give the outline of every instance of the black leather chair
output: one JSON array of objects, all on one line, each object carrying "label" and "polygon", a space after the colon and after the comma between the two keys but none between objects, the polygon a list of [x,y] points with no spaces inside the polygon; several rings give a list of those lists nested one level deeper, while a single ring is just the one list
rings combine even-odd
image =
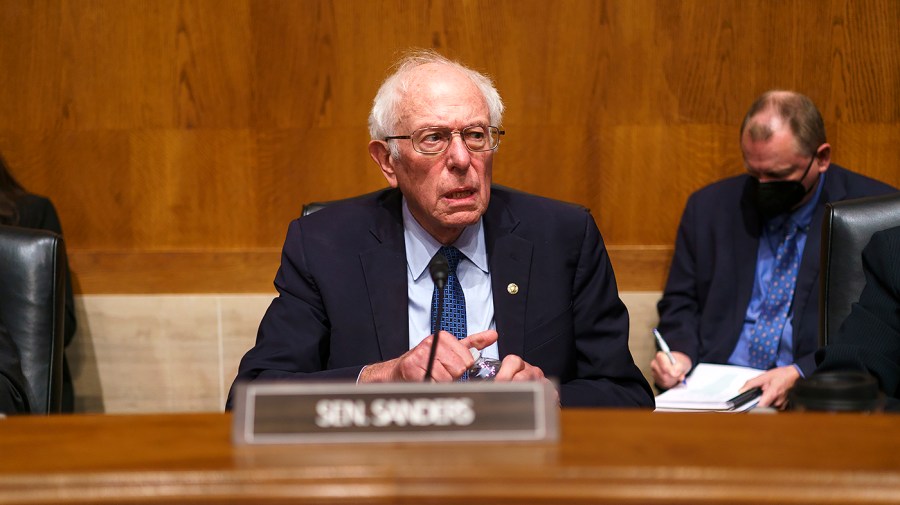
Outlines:
[{"label": "black leather chair", "polygon": [[826,204],[822,233],[821,252],[821,272],[819,313],[820,317],[819,340],[821,346],[832,343],[844,320],[849,314],[853,303],[857,302],[865,283],[861,254],[874,232],[900,225],[900,192],[889,195],[862,198]]},{"label": "black leather chair", "polygon": [[66,261],[64,242],[60,236],[48,231],[6,226],[0,226],[0,316],[18,349],[23,372],[29,389],[28,398],[32,413],[60,413],[62,401],[62,374],[64,346],[64,328]]}]

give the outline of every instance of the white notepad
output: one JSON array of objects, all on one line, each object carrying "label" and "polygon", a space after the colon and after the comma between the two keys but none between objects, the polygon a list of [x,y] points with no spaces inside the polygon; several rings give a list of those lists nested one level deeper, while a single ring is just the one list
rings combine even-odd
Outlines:
[{"label": "white notepad", "polygon": [[739,395],[739,391],[745,382],[765,372],[764,370],[738,366],[701,363],[693,370],[684,383],[656,396],[656,411],[710,411],[739,412],[752,409],[758,401],[759,395],[738,402],[732,401]]}]

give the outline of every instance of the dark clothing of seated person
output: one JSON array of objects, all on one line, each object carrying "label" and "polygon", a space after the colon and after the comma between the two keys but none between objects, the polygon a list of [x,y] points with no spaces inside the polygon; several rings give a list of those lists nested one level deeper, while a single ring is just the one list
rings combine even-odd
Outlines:
[{"label": "dark clothing of seated person", "polygon": [[[53,204],[48,198],[27,192],[12,175],[4,159],[0,155],[0,224],[50,231],[62,235],[62,229],[59,218]],[[76,330],[76,321],[71,276],[67,269],[65,304],[64,341],[66,348],[70,345]],[[74,412],[74,387],[68,362],[64,354],[63,368],[62,412]]]},{"label": "dark clothing of seated person", "polygon": [[27,397],[27,384],[22,371],[17,347],[8,332],[2,320],[0,320],[0,414],[10,415],[29,412],[29,405]]},{"label": "dark clothing of seated person", "polygon": [[880,388],[885,395],[885,410],[900,411],[900,226],[883,231],[876,232],[863,252],[863,267],[866,278],[866,284],[857,303],[852,306],[851,312],[842,325],[834,342],[819,351],[816,356],[818,364],[816,372],[842,371],[849,370],[868,372],[878,380]]}]

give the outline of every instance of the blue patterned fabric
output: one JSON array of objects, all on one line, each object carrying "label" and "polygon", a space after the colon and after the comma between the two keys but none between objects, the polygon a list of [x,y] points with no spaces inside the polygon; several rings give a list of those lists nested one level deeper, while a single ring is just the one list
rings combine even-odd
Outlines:
[{"label": "blue patterned fabric", "polygon": [[[443,254],[449,263],[449,275],[444,287],[444,297],[443,316],[440,323],[440,329],[452,333],[458,340],[467,337],[467,328],[465,298],[461,285],[457,277],[457,267],[463,255],[457,248],[450,246],[444,246],[439,249],[438,254]],[[432,300],[432,332],[436,334],[437,320],[438,289],[435,284]],[[465,373],[460,380],[467,380]]]},{"label": "blue patterned fabric", "polygon": [[750,367],[767,370],[775,364],[781,335],[787,320],[793,298],[800,260],[797,244],[797,236],[800,228],[796,226],[791,226],[784,240],[777,250],[775,259],[775,263],[768,291],[755,326],[750,344]]}]

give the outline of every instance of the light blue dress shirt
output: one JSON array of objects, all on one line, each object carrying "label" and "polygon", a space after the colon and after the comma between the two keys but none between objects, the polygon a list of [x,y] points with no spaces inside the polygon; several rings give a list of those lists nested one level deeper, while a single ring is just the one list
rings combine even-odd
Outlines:
[{"label": "light blue dress shirt", "polygon": [[[811,200],[791,213],[776,216],[764,223],[759,243],[755,276],[751,298],[746,311],[743,327],[737,344],[728,361],[731,365],[750,366],[749,351],[753,328],[760,314],[762,305],[768,293],[768,289],[774,268],[776,252],[790,225],[800,226],[796,244],[798,257],[802,258],[812,217],[824,185],[824,172],[819,178],[817,189]],[[788,315],[781,337],[777,353],[776,366],[779,367],[794,364],[793,349],[793,331],[792,327],[793,309]],[[795,365],[796,369],[803,375],[799,367]]]},{"label": "light blue dress shirt", "polygon": [[[407,265],[407,276],[409,319],[409,347],[413,348],[431,333],[431,307],[434,284],[428,270],[429,263],[442,245],[423,229],[412,215],[404,197],[402,207]],[[467,335],[495,328],[493,300],[482,219],[466,228],[453,244],[464,256],[457,268],[457,276],[464,292],[466,304]],[[496,342],[481,352],[484,357],[499,359],[498,346]]]}]

